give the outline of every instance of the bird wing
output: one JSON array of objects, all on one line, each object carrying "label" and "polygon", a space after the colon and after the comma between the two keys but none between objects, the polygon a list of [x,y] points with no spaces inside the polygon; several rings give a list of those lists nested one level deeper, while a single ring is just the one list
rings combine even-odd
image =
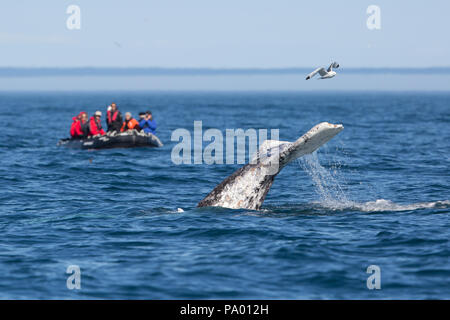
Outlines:
[{"label": "bird wing", "polygon": [[321,68],[319,67],[309,74],[308,74],[306,78],[307,80],[313,77],[318,73],[322,76],[326,74],[326,72],[324,68],[323,67]]},{"label": "bird wing", "polygon": [[332,71],[332,69],[334,66],[334,62],[332,62],[328,68],[327,71],[328,72]]},{"label": "bird wing", "polygon": [[322,76],[323,76],[327,74],[327,70],[326,72],[325,67],[324,69],[323,67],[318,70],[318,71],[321,77]]},{"label": "bird wing", "polygon": [[338,68],[339,66],[340,65],[336,62],[332,62],[328,68],[327,71],[328,72],[332,71],[333,68]]}]

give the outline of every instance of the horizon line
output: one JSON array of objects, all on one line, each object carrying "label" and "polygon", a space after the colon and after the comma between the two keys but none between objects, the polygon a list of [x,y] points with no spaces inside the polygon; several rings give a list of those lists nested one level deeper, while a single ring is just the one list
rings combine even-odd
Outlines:
[{"label": "horizon line", "polygon": [[[0,77],[42,77],[65,76],[196,76],[239,75],[285,75],[306,74],[312,71],[312,68],[302,67],[256,68],[225,68],[203,67],[87,67],[0,67]],[[443,66],[441,67],[356,67],[340,68],[339,72],[345,74],[450,74],[450,66]]]}]

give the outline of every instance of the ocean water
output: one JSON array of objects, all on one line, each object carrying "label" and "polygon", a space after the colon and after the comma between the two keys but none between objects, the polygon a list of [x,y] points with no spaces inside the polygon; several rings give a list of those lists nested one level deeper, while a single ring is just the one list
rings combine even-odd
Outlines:
[{"label": "ocean water", "polygon": [[[37,93],[0,93],[0,106],[3,133],[0,139],[0,298],[13,299],[274,299],[450,299],[450,93],[385,93],[381,92],[313,93],[272,92],[268,93],[141,92]],[[319,122],[343,123],[345,130],[316,152],[289,165],[278,175],[260,211],[215,208],[196,208],[196,204],[223,179],[241,165],[175,165],[171,160],[172,147],[171,132],[179,127],[193,130],[194,120],[202,120],[204,129],[280,129],[280,139],[293,141]],[[72,116],[84,109],[91,114],[97,109],[103,110],[114,100],[122,111],[138,112],[150,109],[159,125],[157,134],[165,146],[159,149],[146,148],[87,151],[66,149],[57,145],[58,140],[68,136]],[[68,290],[66,282],[69,276],[66,272],[69,265],[78,265],[81,271],[81,289]],[[368,290],[367,269],[371,264],[380,267],[380,290]]]}]

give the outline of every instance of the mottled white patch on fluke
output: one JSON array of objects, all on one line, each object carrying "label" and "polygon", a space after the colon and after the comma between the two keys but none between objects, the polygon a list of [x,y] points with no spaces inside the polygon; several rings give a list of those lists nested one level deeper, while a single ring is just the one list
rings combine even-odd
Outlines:
[{"label": "mottled white patch on fluke", "polygon": [[315,126],[293,143],[289,142],[269,140],[265,141],[261,146],[250,162],[243,167],[237,170],[218,185],[198,204],[199,207],[210,206],[217,206],[235,209],[243,208],[256,210],[260,208],[276,176],[281,170],[285,166],[293,160],[306,154],[313,152],[343,130],[343,126],[324,122]]}]

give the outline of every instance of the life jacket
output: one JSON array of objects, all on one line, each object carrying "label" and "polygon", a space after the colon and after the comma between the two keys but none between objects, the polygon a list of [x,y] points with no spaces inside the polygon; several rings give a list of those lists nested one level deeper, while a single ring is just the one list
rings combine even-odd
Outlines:
[{"label": "life jacket", "polygon": [[107,112],[107,118],[108,124],[110,124],[115,121],[116,121],[117,117],[119,113],[119,110],[116,110],[113,115],[111,115],[111,111],[109,109]]},{"label": "life jacket", "polygon": [[77,138],[78,134],[76,128],[78,124],[79,120],[78,116],[72,118],[73,122],[71,125],[70,132],[71,137],[75,138],[76,136]]},{"label": "life jacket", "polygon": [[103,129],[102,128],[101,121],[96,121],[95,117],[94,116],[90,118],[89,128],[90,134],[91,135],[95,135],[99,134],[104,135],[105,133]]},{"label": "life jacket", "polygon": [[133,118],[131,118],[131,119],[127,121],[127,120],[124,121],[120,131],[123,132],[129,130],[137,129],[138,130],[139,128],[140,130],[138,121]]},{"label": "life jacket", "polygon": [[80,133],[80,136],[85,137],[89,135],[89,122],[87,121],[84,122],[81,120],[78,122],[77,129]]}]

